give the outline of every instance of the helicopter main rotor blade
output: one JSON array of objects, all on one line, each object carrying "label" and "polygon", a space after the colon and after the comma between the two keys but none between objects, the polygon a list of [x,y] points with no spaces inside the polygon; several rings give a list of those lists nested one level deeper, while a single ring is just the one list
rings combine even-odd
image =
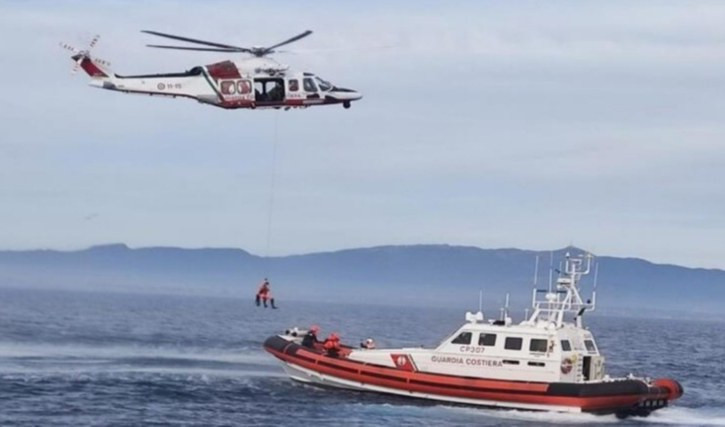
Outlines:
[{"label": "helicopter main rotor blade", "polygon": [[249,51],[249,49],[241,47],[212,42],[195,39],[179,36],[148,30],[142,30],[141,32],[157,36],[176,40],[181,41],[209,46],[220,48],[234,49],[240,51],[245,52]]},{"label": "helicopter main rotor blade", "polygon": [[310,35],[313,32],[310,30],[308,30],[304,32],[284,41],[268,47],[264,48],[264,53],[268,53],[272,52],[275,48],[294,42]]},{"label": "helicopter main rotor blade", "polygon": [[146,45],[147,47],[167,49],[181,50],[192,51],[202,51],[225,52],[229,53],[240,52],[247,52],[247,50],[241,50],[238,48],[216,48],[208,47],[210,48],[198,47],[184,47],[180,46],[158,45]]}]

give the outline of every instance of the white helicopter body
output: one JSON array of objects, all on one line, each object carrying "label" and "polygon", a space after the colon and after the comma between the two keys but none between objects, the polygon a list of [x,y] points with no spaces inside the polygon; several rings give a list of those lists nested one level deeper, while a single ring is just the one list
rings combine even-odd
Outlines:
[{"label": "white helicopter body", "polygon": [[76,63],[76,69],[80,66],[91,78],[90,86],[121,92],[158,96],[191,98],[203,103],[227,109],[298,108],[320,105],[342,104],[344,108],[349,108],[352,102],[363,98],[359,92],[335,86],[311,73],[290,70],[287,66],[267,57],[275,48],[309,35],[311,30],[271,47],[242,48],[150,31],[143,31],[150,34],[203,45],[204,47],[187,47],[147,45],[158,48],[201,51],[239,52],[248,53],[253,57],[236,60],[227,60],[203,66],[196,66],[184,72],[125,76],[112,72],[108,62],[91,57],[89,50],[97,43],[98,37],[94,38],[88,50],[81,51],[65,44],[61,45],[75,54],[71,57]]}]

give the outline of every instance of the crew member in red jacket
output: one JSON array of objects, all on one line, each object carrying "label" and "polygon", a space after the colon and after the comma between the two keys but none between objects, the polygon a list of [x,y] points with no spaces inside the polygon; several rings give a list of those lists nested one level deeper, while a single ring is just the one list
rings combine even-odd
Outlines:
[{"label": "crew member in red jacket", "polygon": [[340,338],[336,333],[331,333],[328,337],[323,344],[323,348],[324,348],[328,356],[335,357],[339,357],[340,351],[341,351]]}]

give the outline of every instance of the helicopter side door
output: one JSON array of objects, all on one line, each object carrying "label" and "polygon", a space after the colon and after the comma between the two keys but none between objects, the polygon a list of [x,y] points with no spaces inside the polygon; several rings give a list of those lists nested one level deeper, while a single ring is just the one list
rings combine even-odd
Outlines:
[{"label": "helicopter side door", "polygon": [[283,105],[285,98],[285,82],[283,78],[279,77],[256,77],[254,80],[254,96],[256,105],[262,107],[266,106],[270,107]]}]

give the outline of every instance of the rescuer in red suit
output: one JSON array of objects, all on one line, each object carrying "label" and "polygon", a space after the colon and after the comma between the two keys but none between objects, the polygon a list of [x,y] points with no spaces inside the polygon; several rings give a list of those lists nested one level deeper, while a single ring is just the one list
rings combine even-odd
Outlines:
[{"label": "rescuer in red suit", "polygon": [[327,353],[328,356],[335,357],[339,357],[340,351],[341,351],[340,338],[336,333],[331,333],[328,337],[323,344],[323,347]]},{"label": "rescuer in red suit", "polygon": [[256,295],[256,299],[255,301],[257,306],[260,306],[260,301],[266,309],[267,307],[267,301],[270,301],[271,308],[276,309],[274,299],[271,295],[270,284],[267,278],[265,278],[262,283]]}]

